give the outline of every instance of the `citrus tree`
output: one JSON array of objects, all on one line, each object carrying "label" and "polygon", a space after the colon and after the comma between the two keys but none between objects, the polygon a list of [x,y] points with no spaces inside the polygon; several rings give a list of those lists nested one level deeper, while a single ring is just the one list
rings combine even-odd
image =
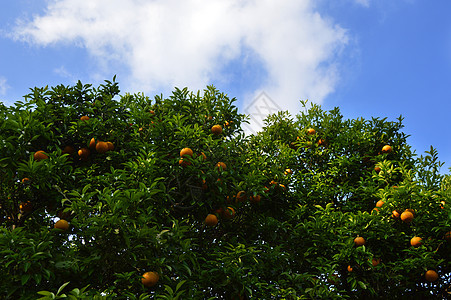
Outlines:
[{"label": "citrus tree", "polygon": [[450,200],[451,178],[439,173],[441,164],[434,148],[419,158],[412,152],[402,131],[402,118],[393,123],[383,119],[344,119],[338,108],[328,111],[302,101],[304,109],[294,118],[285,111],[269,116],[262,131],[246,137],[240,127],[247,117],[239,112],[232,99],[211,86],[198,93],[176,88],[170,97],[157,96],[153,99],[139,93],[121,95],[115,78],[97,87],[84,84],[38,88],[10,107],[0,105],[0,225],[0,296],[5,299],[265,299],[420,298],[446,298],[451,293],[451,213]]}]

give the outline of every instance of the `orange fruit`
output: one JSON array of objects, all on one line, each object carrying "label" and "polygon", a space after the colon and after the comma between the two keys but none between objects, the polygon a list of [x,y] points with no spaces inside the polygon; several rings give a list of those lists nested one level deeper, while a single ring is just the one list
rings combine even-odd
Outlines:
[{"label": "orange fruit", "polygon": [[19,206],[20,211],[27,212],[31,212],[33,207],[32,203],[29,201],[25,202],[22,202]]},{"label": "orange fruit", "polygon": [[372,266],[374,267],[378,265],[379,263],[380,265],[381,259],[379,258],[373,258],[372,261]]},{"label": "orange fruit", "polygon": [[201,155],[204,161],[205,159],[206,161],[207,157],[204,152],[201,152]]},{"label": "orange fruit", "polygon": [[222,132],[223,131],[221,125],[214,125],[213,127],[212,125],[211,132],[215,135],[220,135]]},{"label": "orange fruit", "polygon": [[83,116],[81,117],[80,118],[81,121],[86,121],[90,119],[88,116]]},{"label": "orange fruit", "polygon": [[352,269],[351,265],[347,265],[349,266],[347,268],[348,272],[352,272],[353,271],[353,267]]},{"label": "orange fruit", "polygon": [[179,161],[179,165],[183,167],[185,167],[191,165],[191,162],[187,160],[184,160],[182,157]]},{"label": "orange fruit", "polygon": [[377,213],[381,210],[377,207],[376,207],[372,209],[371,213]]},{"label": "orange fruit", "polygon": [[254,203],[259,203],[261,200],[261,196],[259,195],[255,195],[257,196],[250,196],[249,199],[251,203],[256,204]]},{"label": "orange fruit", "polygon": [[445,233],[444,237],[446,241],[447,240],[449,242],[451,242],[451,231],[447,231],[449,232]]},{"label": "orange fruit", "polygon": [[218,219],[216,215],[212,214],[208,214],[206,218],[205,219],[205,224],[210,227],[216,226],[218,222]]},{"label": "orange fruit", "polygon": [[149,112],[153,115],[155,115],[155,114],[154,110],[150,110]]},{"label": "orange fruit", "polygon": [[382,206],[385,202],[381,200],[380,200],[376,203],[376,207],[382,207]]},{"label": "orange fruit", "polygon": [[193,156],[193,152],[192,149],[188,148],[183,148],[180,152],[180,157],[188,156],[192,157]]},{"label": "orange fruit", "polygon": [[381,169],[379,166],[376,166],[374,169],[375,172],[378,173],[382,170]]},{"label": "orange fruit", "polygon": [[422,245],[422,238],[420,237],[413,237],[410,242],[410,244],[414,247],[418,247]]},{"label": "orange fruit", "polygon": [[80,158],[80,159],[85,160],[87,159],[90,154],[90,150],[88,148],[84,147],[78,150],[78,154]]},{"label": "orange fruit", "polygon": [[33,156],[36,161],[39,161],[44,159],[48,159],[48,156],[45,154],[43,150],[38,150],[40,151],[35,152]]},{"label": "orange fruit", "polygon": [[394,210],[392,213],[392,217],[395,218],[399,218],[400,216],[400,212],[398,210]]},{"label": "orange fruit", "polygon": [[62,154],[67,154],[71,155],[75,154],[75,150],[74,147],[73,147],[69,145],[68,145],[64,147],[62,151]]},{"label": "orange fruit", "polygon": [[108,150],[108,145],[107,143],[102,141],[98,141],[95,147],[96,151],[99,153],[106,153]]},{"label": "orange fruit", "polygon": [[393,150],[391,146],[390,145],[387,145],[383,146],[383,147],[381,152],[384,153],[391,153]]},{"label": "orange fruit", "polygon": [[92,138],[89,143],[89,148],[91,149],[95,149],[96,145],[96,142],[94,138]]},{"label": "orange fruit", "polygon": [[228,220],[233,218],[235,215],[235,211],[232,207],[228,207],[222,212],[222,216],[226,219]]},{"label": "orange fruit", "polygon": [[29,178],[23,178],[21,182],[24,184],[25,183],[29,181]]},{"label": "orange fruit", "polygon": [[430,282],[436,281],[438,278],[438,273],[436,271],[432,270],[428,270],[425,274],[425,279]]},{"label": "orange fruit", "polygon": [[401,215],[401,220],[406,223],[410,223],[413,220],[414,216],[412,212],[405,210],[407,211],[404,211]]},{"label": "orange fruit", "polygon": [[244,202],[246,198],[245,191],[239,191],[236,196],[236,201],[239,202]]},{"label": "orange fruit", "polygon": [[314,135],[316,133],[315,129],[311,128],[310,127],[307,131],[308,135]]},{"label": "orange fruit", "polygon": [[113,151],[114,149],[115,148],[113,143],[111,142],[106,142],[108,146],[108,151]]},{"label": "orange fruit", "polygon": [[322,146],[325,147],[327,144],[325,140],[323,139],[319,139],[317,143],[318,146]]},{"label": "orange fruit", "polygon": [[142,284],[147,287],[151,287],[155,285],[159,280],[159,276],[157,272],[147,272],[143,274],[141,280]]},{"label": "orange fruit", "polygon": [[220,171],[225,171],[227,168],[226,164],[222,162],[218,162],[215,167],[217,169]]},{"label": "orange fruit", "polygon": [[286,175],[291,174],[289,175],[293,174],[293,171],[290,169],[286,169],[284,173]]},{"label": "orange fruit", "polygon": [[365,245],[366,242],[364,238],[362,237],[356,237],[354,240],[354,242],[356,246],[360,246]]},{"label": "orange fruit", "polygon": [[61,219],[55,223],[54,228],[60,229],[65,231],[68,230],[69,226],[69,224],[66,220],[62,219]]}]

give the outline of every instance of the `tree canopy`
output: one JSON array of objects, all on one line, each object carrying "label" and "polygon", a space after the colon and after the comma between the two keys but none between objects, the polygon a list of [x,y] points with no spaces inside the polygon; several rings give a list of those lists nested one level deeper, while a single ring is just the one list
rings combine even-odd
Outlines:
[{"label": "tree canopy", "polygon": [[303,109],[295,116],[282,112],[268,116],[261,132],[246,136],[240,127],[248,118],[237,110],[235,100],[211,86],[198,93],[176,88],[169,97],[156,96],[153,100],[141,93],[120,95],[118,83],[113,79],[97,87],[79,82],[73,86],[33,88],[30,93],[10,107],[0,104],[0,295],[4,299],[369,299],[427,298],[444,299],[451,295],[451,178],[440,173],[441,163],[434,148],[418,157],[408,144],[401,117],[395,121],[378,118],[345,119],[338,108],[327,111],[320,106],[302,101]]}]

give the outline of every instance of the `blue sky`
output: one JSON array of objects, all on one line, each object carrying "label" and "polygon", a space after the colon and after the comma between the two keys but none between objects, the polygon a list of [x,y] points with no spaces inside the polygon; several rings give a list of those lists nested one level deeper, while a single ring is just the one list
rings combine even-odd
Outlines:
[{"label": "blue sky", "polygon": [[420,155],[432,146],[438,149],[440,160],[445,161],[444,172],[451,166],[451,134],[448,128],[451,93],[451,2],[447,0],[424,1],[418,0],[301,0],[272,1],[230,0],[226,1],[164,0],[147,1],[129,0],[96,0],[88,1],[66,0],[16,0],[3,2],[0,16],[0,100],[9,105],[28,93],[30,87],[63,84],[72,84],[78,80],[87,83],[98,84],[116,74],[123,92],[144,92],[151,97],[161,93],[168,96],[174,86],[182,87],[186,86],[195,91],[211,84],[238,100],[238,107],[243,111],[263,92],[281,107],[294,114],[300,109],[299,100],[303,99],[322,104],[326,110],[338,106],[347,118],[366,117],[386,117],[392,121],[401,115],[405,118],[405,132],[411,135],[408,141]]}]

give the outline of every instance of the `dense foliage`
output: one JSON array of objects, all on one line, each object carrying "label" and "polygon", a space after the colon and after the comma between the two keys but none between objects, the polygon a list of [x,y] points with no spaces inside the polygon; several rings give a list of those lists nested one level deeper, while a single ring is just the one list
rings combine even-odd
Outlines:
[{"label": "dense foliage", "polygon": [[[141,94],[119,96],[118,84],[113,79],[96,88],[79,83],[74,86],[35,88],[21,101],[10,107],[0,106],[0,298],[5,299],[112,299],[359,299],[382,298],[444,299],[451,295],[451,178],[439,173],[441,165],[434,149],[419,157],[412,152],[402,131],[402,119],[392,122],[382,119],[344,119],[338,108],[326,112],[318,105],[303,103],[304,109],[294,118],[285,111],[269,116],[262,131],[246,137],[240,127],[247,117],[239,113],[233,99],[211,87],[198,94],[177,88],[169,98],[158,96],[152,99]],[[413,237],[421,237],[420,243],[410,242]]]}]

